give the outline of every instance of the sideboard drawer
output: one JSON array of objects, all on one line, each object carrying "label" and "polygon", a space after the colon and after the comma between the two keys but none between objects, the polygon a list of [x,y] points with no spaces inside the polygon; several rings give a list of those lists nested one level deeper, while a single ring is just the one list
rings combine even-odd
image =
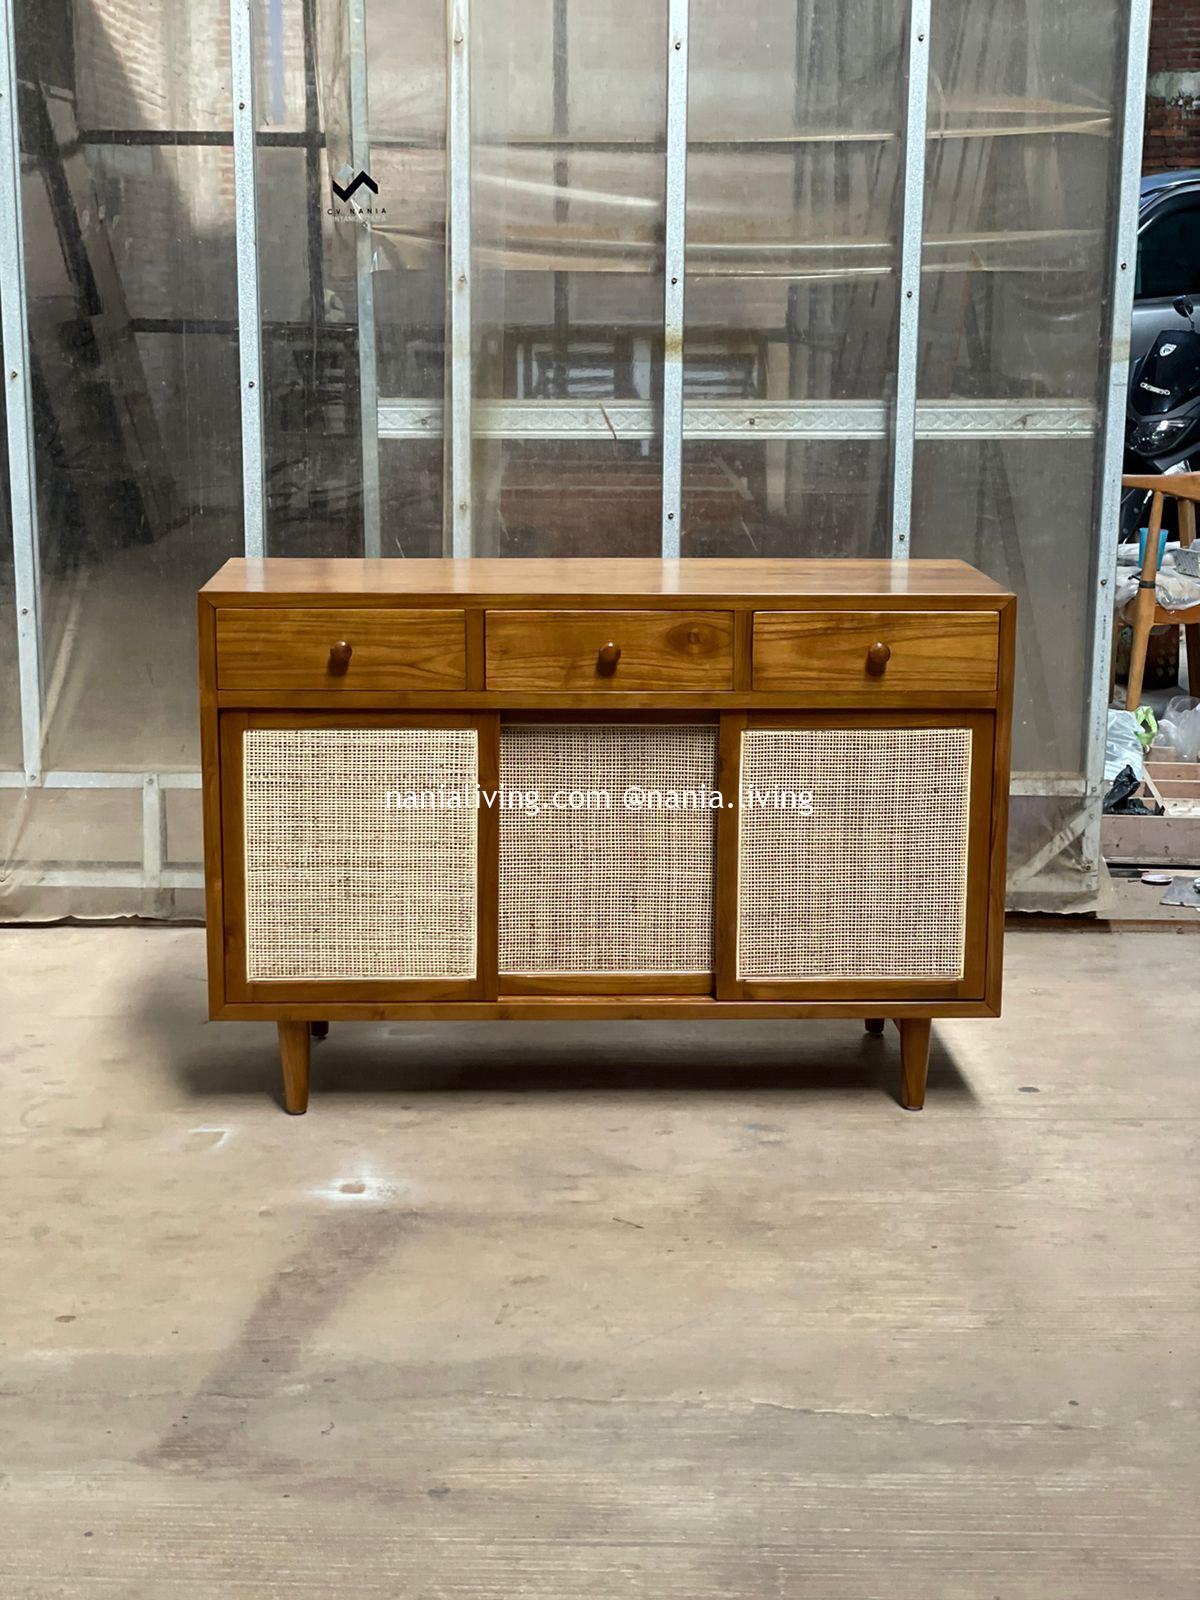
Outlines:
[{"label": "sideboard drawer", "polygon": [[658,691],[663,693],[731,689],[733,682],[733,620],[731,612],[666,610],[654,611],[506,611],[492,610],[486,614],[486,672],[488,689],[504,691]]},{"label": "sideboard drawer", "polygon": [[762,691],[805,691],[855,689],[882,696],[889,692],[934,690],[992,694],[997,690],[998,620],[996,612],[826,612],[757,612],[753,629],[753,688]]},{"label": "sideboard drawer", "polygon": [[333,690],[352,695],[355,690],[444,691],[464,690],[466,683],[465,617],[463,611],[363,608],[289,609],[226,608],[218,610],[216,627],[218,688],[226,690],[267,689]]}]

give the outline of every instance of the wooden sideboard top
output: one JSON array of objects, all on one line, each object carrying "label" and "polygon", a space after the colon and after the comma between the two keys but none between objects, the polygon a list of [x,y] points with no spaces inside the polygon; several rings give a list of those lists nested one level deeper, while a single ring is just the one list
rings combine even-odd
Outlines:
[{"label": "wooden sideboard top", "polygon": [[955,560],[775,559],[529,559],[517,558],[437,559],[238,558],[229,560],[200,592],[212,602],[360,597],[412,598],[443,596],[511,601],[532,596],[557,599],[609,597],[674,601],[691,598],[778,596],[815,599],[833,597],[918,599],[932,606],[995,605],[1009,598],[1009,591],[964,562]]}]

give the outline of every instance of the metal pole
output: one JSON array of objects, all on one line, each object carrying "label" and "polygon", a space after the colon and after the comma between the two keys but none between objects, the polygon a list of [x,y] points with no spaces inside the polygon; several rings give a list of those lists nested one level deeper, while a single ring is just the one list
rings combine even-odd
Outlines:
[{"label": "metal pole", "polygon": [[8,457],[24,781],[31,785],[39,782],[42,742],[43,697],[40,564],[27,313],[20,154],[19,103],[15,57],[14,0],[3,0],[3,16],[0,28],[0,319],[2,323]]},{"label": "metal pole", "polygon": [[662,558],[677,559],[681,551],[681,495],[683,411],[683,350],[686,232],[686,188],[689,0],[669,0],[667,59],[665,213],[662,489]]},{"label": "metal pole", "polygon": [[230,0],[233,142],[243,495],[244,551],[248,557],[261,557],[265,551],[265,483],[262,387],[261,312],[258,254],[258,223],[255,160],[256,129],[252,19],[252,0]]},{"label": "metal pole", "polygon": [[919,322],[927,125],[927,105],[931,0],[910,0],[908,32],[907,95],[899,292],[899,321],[892,461],[892,529],[891,552],[894,559],[907,559],[910,547],[919,344]]},{"label": "metal pole", "polygon": [[1123,101],[1120,184],[1115,227],[1110,329],[1107,342],[1110,361],[1106,401],[1096,547],[1090,686],[1085,767],[1088,784],[1088,821],[1083,837],[1083,865],[1095,885],[1098,880],[1103,774],[1107,726],[1109,668],[1113,628],[1112,598],[1119,530],[1121,485],[1137,243],[1144,114],[1152,0],[1131,0]]},{"label": "metal pole", "polygon": [[450,322],[451,369],[450,374],[450,423],[451,555],[466,558],[472,554],[472,393],[471,264],[471,140],[469,31],[470,23],[470,0],[450,0],[448,143]]},{"label": "metal pole", "polygon": [[[378,376],[373,267],[374,250],[370,216],[356,220],[356,273],[360,423],[362,460],[364,553],[371,558],[381,555],[378,410]],[[369,171],[370,156],[369,105],[365,0],[348,0],[349,37],[351,159],[355,172]]]}]

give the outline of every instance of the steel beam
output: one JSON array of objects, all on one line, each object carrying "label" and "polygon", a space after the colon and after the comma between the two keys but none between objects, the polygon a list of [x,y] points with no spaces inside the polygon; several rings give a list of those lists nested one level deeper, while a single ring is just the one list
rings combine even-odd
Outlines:
[{"label": "steel beam", "polygon": [[899,322],[892,453],[892,518],[891,551],[894,559],[908,558],[910,544],[916,423],[923,220],[927,137],[927,105],[931,0],[909,0],[903,206],[900,243]]},{"label": "steel beam", "polygon": [[[886,403],[873,401],[708,401],[690,403],[681,414],[684,439],[722,438],[881,439],[888,437],[889,413]],[[552,439],[593,438],[652,440],[657,434],[658,408],[650,401],[536,400],[474,403],[473,425],[476,438]],[[916,437],[935,439],[1077,439],[1095,436],[1096,408],[1075,402],[1037,401],[919,401],[916,410]],[[443,407],[437,402],[392,397],[379,400],[379,436],[390,439],[437,439],[443,428]]]},{"label": "steel beam", "polygon": [[261,307],[258,252],[258,218],[255,151],[257,124],[255,115],[252,0],[230,0],[232,110],[242,465],[244,552],[250,558],[265,554],[265,463],[262,384]]},{"label": "steel beam", "polygon": [[[1114,227],[1110,319],[1107,343],[1109,366],[1095,552],[1090,677],[1085,766],[1090,786],[1099,791],[1102,785],[1106,743],[1110,655],[1113,645],[1113,589],[1115,581],[1134,288],[1151,0],[1130,0],[1123,94],[1122,136],[1117,214]],[[1100,854],[1101,808],[1098,799],[1090,806],[1083,838],[1083,864],[1098,887]]]},{"label": "steel beam", "polygon": [[[356,282],[359,394],[363,495],[363,554],[375,558],[381,554],[381,523],[379,473],[378,372],[374,293],[374,247],[370,215],[356,216]],[[349,39],[349,91],[351,160],[355,173],[370,170],[369,90],[367,64],[366,0],[347,0]]]},{"label": "steel beam", "polygon": [[40,781],[44,699],[41,615],[41,585],[23,227],[18,88],[15,49],[15,0],[4,0],[0,26],[0,321],[2,325],[10,513],[13,551],[23,782],[33,785]]},{"label": "steel beam", "polygon": [[688,0],[668,0],[666,119],[663,390],[662,401],[662,558],[678,559],[681,549],[681,483],[682,475],[684,299],[686,264],[686,179],[688,99]]},{"label": "steel beam", "polygon": [[470,0],[451,0],[448,9],[449,28],[448,149],[450,372],[450,430],[448,452],[451,501],[449,553],[456,557],[469,557],[473,550],[472,479],[472,314],[471,207]]}]

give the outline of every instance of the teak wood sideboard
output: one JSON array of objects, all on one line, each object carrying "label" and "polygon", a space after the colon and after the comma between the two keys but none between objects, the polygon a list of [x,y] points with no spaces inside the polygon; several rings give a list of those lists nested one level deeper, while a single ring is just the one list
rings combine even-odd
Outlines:
[{"label": "teak wood sideboard", "polygon": [[999,1015],[1015,611],[1013,595],[957,561],[359,560],[230,560],[198,595],[210,1011],[212,1018],[277,1022],[287,1110],[307,1109],[310,1039],[340,1019],[860,1018],[876,1034],[890,1015],[900,1027],[902,1106],[923,1105],[932,1017]]}]

